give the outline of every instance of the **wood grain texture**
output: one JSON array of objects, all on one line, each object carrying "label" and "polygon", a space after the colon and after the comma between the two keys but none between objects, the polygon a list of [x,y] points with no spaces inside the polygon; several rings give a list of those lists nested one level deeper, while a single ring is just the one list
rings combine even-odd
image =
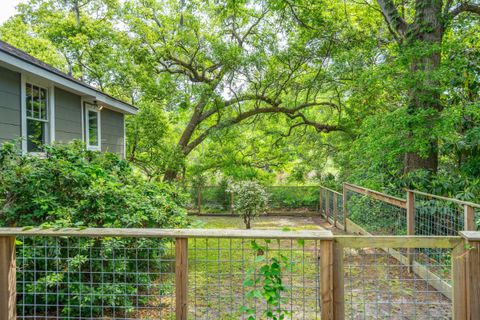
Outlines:
[{"label": "wood grain texture", "polygon": [[320,242],[320,288],[321,310],[321,319],[330,320],[334,320],[334,287],[333,283],[334,279],[333,274],[333,241],[324,240]]},{"label": "wood grain texture", "polygon": [[452,272],[453,288],[452,292],[453,314],[453,319],[467,319],[467,294],[466,271],[466,261],[465,246],[463,242],[458,245],[452,250]]},{"label": "wood grain texture", "polygon": [[176,301],[176,320],[187,320],[188,316],[188,239],[182,238],[177,238],[175,248],[175,259],[176,257],[175,269],[176,281],[175,279]]},{"label": "wood grain texture", "polygon": [[15,245],[15,237],[0,237],[0,320],[16,320],[16,268]]},{"label": "wood grain texture", "polygon": [[0,236],[48,236],[59,237],[63,236],[82,237],[141,237],[160,238],[164,237],[173,238],[239,238],[262,239],[315,239],[319,240],[324,239],[333,239],[333,235],[330,231],[324,230],[300,230],[296,231],[286,230],[269,230],[221,229],[166,229],[144,228],[87,228],[83,229],[75,228],[53,229],[33,228],[29,229],[21,228],[0,228]]},{"label": "wood grain texture", "polygon": [[344,185],[347,190],[350,190],[360,194],[366,195],[377,200],[379,200],[390,204],[401,208],[405,208],[406,210],[406,200],[392,196],[373,190],[354,185],[353,184],[345,183]]}]

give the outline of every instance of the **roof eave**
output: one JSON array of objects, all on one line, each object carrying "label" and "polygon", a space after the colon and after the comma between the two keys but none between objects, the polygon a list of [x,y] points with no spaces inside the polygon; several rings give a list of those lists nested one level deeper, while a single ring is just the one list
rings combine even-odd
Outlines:
[{"label": "roof eave", "polygon": [[0,61],[12,67],[38,76],[54,83],[60,86],[82,94],[86,96],[94,97],[98,101],[110,108],[122,113],[133,115],[138,113],[138,108],[135,107],[129,104],[116,99],[96,89],[90,87],[86,84],[82,84],[69,78],[53,72],[23,59],[12,55],[4,51],[0,51]]}]

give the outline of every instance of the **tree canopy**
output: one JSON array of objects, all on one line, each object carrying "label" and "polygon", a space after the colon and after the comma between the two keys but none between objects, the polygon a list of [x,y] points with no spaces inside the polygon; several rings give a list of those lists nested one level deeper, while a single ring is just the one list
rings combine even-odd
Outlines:
[{"label": "tree canopy", "polygon": [[466,199],[478,196],[480,165],[480,129],[479,57],[480,5],[474,1],[392,0],[365,1],[287,0],[240,1],[154,0],[32,0],[18,6],[18,13],[0,27],[0,38],[100,88],[140,107],[140,114],[129,119],[127,158],[151,179],[193,181],[196,175],[206,175],[212,184],[229,176],[239,180],[255,177],[270,183],[308,183],[334,175],[339,182],[347,180],[378,188],[390,187],[397,188],[413,183],[422,188],[438,187],[441,193],[461,193]]}]

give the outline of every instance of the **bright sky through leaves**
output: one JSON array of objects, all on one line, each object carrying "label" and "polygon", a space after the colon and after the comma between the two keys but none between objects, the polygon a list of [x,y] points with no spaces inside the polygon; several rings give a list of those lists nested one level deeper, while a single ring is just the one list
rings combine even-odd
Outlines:
[{"label": "bright sky through leaves", "polygon": [[4,23],[9,18],[13,15],[14,15],[16,11],[15,7],[20,3],[23,1],[21,0],[3,0],[1,1],[0,20],[0,24]]}]

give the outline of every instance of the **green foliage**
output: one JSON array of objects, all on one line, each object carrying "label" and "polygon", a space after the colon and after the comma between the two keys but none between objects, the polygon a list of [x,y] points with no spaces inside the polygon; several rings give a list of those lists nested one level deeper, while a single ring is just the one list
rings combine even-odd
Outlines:
[{"label": "green foliage", "polygon": [[[12,143],[4,143],[0,148],[0,221],[3,226],[41,226],[45,228],[84,227],[114,227],[118,228],[133,227],[180,228],[189,226],[183,207],[184,198],[174,187],[166,184],[149,182],[141,175],[137,174],[127,162],[112,154],[87,151],[81,143],[62,146],[45,146],[44,156],[21,155]],[[134,271],[150,263],[149,270],[161,271],[168,266],[160,265],[159,255],[165,254],[168,240],[107,238],[101,239],[80,238],[76,239],[60,238],[35,239],[26,237],[17,242],[19,258],[24,272],[18,281],[28,283],[19,299],[28,305],[39,305],[54,304],[67,305],[67,300],[75,305],[61,310],[63,316],[71,315],[86,316],[102,314],[104,310],[95,306],[109,306],[122,305],[133,308],[135,302],[124,294],[135,296],[148,287],[154,279],[148,276],[137,276]],[[78,270],[104,270],[104,279],[94,278],[87,273],[78,273]],[[55,294],[47,296],[39,293],[46,287],[55,287]],[[47,268],[48,273],[32,271]]]},{"label": "green foliage", "polygon": [[[285,271],[291,268],[291,263],[288,257],[278,251],[277,256],[271,256],[268,245],[271,240],[265,240],[266,245],[259,245],[255,240],[251,242],[251,247],[255,256],[255,260],[256,268],[247,270],[247,277],[242,285],[247,288],[252,288],[246,294],[246,298],[251,299],[263,299],[266,303],[267,307],[264,313],[266,319],[279,320],[287,319],[285,318],[291,314],[281,305],[285,306],[285,295],[286,289],[283,283],[283,276]],[[256,312],[254,308],[246,306],[242,306],[241,311],[246,313],[249,320],[254,320]]]},{"label": "green foliage", "polygon": [[27,226],[45,224],[51,226],[60,226],[65,227],[81,225],[99,227],[138,227],[185,226],[185,210],[182,208],[184,197],[176,191],[174,187],[167,184],[153,183],[147,181],[140,175],[135,173],[130,165],[113,154],[87,151],[80,142],[65,146],[45,146],[45,154],[41,157],[19,154],[12,144],[4,143],[0,149],[0,188],[1,202],[0,221],[5,226]]},{"label": "green foliage", "polygon": [[273,209],[299,209],[304,208],[312,210],[316,209],[319,203],[319,188],[315,186],[310,187],[308,186],[272,186],[267,188],[267,190],[269,201],[269,207]]},{"label": "green foliage", "polygon": [[234,193],[234,209],[236,213],[238,213],[243,220],[247,229],[251,229],[251,221],[261,213],[265,212],[268,205],[268,195],[265,189],[256,181],[242,181],[240,182],[232,183],[229,187],[228,191]]}]

